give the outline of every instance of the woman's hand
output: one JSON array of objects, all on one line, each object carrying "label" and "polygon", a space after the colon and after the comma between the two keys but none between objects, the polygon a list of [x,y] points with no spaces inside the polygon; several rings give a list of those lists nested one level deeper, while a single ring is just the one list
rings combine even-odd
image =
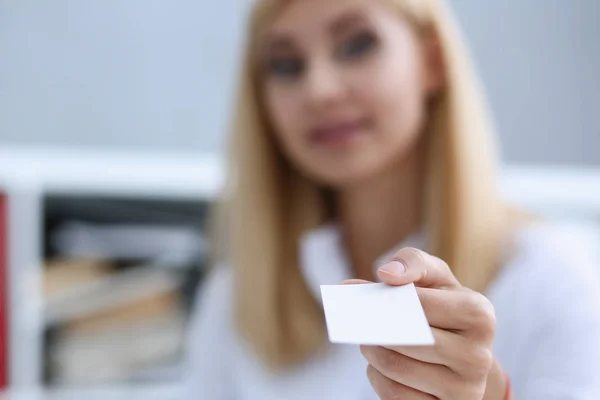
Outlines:
[{"label": "woman's hand", "polygon": [[362,346],[360,350],[369,363],[367,373],[371,384],[381,399],[423,400],[428,399],[451,400],[504,400],[506,385],[503,374],[494,360],[492,350],[495,331],[495,313],[490,301],[482,295],[461,286],[445,262],[417,249],[406,248],[399,251],[390,262],[378,270],[379,279],[390,285],[402,285],[414,282],[435,339],[435,346],[394,346],[390,347],[372,346]]}]

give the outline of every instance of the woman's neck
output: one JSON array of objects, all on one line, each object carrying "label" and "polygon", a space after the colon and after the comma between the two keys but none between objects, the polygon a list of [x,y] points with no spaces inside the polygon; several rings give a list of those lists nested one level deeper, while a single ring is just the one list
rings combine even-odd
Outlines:
[{"label": "woman's neck", "polygon": [[373,263],[382,255],[418,229],[422,221],[421,214],[423,191],[423,170],[424,152],[423,145],[419,144],[410,155],[378,176],[344,189],[337,194],[336,201],[345,244],[351,261],[355,277],[374,281]]}]

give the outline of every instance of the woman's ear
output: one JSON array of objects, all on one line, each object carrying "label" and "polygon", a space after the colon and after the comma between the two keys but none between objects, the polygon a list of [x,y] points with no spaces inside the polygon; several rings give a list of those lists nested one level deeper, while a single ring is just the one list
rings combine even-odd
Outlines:
[{"label": "woman's ear", "polygon": [[427,96],[428,97],[437,93],[445,87],[446,83],[446,72],[441,44],[437,34],[432,32],[425,35],[423,39],[423,65],[424,71],[423,78],[424,90]]}]

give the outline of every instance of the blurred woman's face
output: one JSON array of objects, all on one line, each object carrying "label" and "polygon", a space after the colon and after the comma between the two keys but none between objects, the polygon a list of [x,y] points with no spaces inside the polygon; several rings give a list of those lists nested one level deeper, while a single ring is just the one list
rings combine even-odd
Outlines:
[{"label": "blurred woman's face", "polygon": [[282,10],[263,33],[260,40],[259,61],[263,94],[267,113],[281,148],[294,165],[320,183],[335,187],[350,185],[397,166],[414,147],[422,131],[425,111],[426,97],[440,86],[440,77],[431,54],[408,22],[386,0],[291,0]]}]

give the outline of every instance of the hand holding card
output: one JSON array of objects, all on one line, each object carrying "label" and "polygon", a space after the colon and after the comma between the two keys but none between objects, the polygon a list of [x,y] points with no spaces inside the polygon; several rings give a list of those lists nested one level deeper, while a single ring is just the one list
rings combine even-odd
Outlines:
[{"label": "hand holding card", "polygon": [[[368,284],[355,286],[321,287],[330,337],[334,342],[361,343],[361,350],[369,365],[367,373],[373,387],[381,398],[457,399],[474,400],[504,398],[504,376],[493,356],[492,349],[495,327],[494,307],[484,296],[461,286],[446,263],[417,249],[407,248],[399,251],[390,262],[379,269],[378,273],[383,285]],[[423,313],[430,327],[424,326]],[[415,301],[418,295],[422,308]],[[348,301],[347,306],[341,305],[342,301]]]}]

